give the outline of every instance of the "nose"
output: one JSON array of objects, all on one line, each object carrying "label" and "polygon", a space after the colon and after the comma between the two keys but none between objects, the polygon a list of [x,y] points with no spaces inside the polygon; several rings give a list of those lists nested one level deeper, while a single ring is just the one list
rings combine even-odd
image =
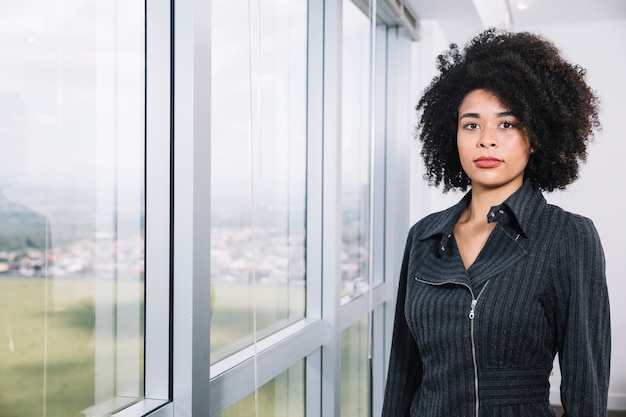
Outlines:
[{"label": "nose", "polygon": [[497,143],[496,132],[494,132],[490,130],[485,130],[479,139],[478,144],[479,147],[484,148],[496,147]]}]

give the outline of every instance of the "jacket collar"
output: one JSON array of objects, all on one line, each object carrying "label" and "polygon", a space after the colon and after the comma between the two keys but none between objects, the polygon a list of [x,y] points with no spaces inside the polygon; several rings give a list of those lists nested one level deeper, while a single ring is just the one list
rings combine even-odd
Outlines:
[{"label": "jacket collar", "polygon": [[525,240],[518,238],[533,233],[533,219],[537,219],[546,205],[544,196],[528,180],[502,204],[492,207],[488,216],[488,221],[497,221],[506,215],[507,220],[494,229],[481,252],[469,269],[465,268],[455,245],[449,244],[455,226],[460,216],[471,200],[471,192],[467,193],[457,205],[437,214],[428,221],[424,231],[418,238],[424,240],[434,237],[440,239],[434,256],[427,257],[416,272],[416,279],[435,284],[450,283],[456,282],[472,288],[480,288],[490,279],[517,262],[527,255]]},{"label": "jacket collar", "polygon": [[505,206],[515,221],[519,229],[522,236],[528,237],[533,222],[540,214],[547,204],[546,200],[543,195],[533,184],[530,180],[526,180],[521,188],[514,193],[500,206],[495,207],[490,210],[490,213],[498,212],[501,206]]},{"label": "jacket collar", "polygon": [[[521,235],[527,237],[532,222],[543,208],[546,204],[546,200],[540,191],[534,186],[530,180],[525,180],[522,186],[501,204],[497,206],[493,206],[490,211],[488,217],[488,222],[497,221],[501,216],[503,211],[507,211],[511,219],[516,225]],[[424,240],[437,235],[443,235],[445,242],[453,232],[455,226],[464,210],[467,208],[471,200],[471,189],[457,204],[442,212],[438,213],[439,218],[437,222],[432,222],[425,228],[423,232],[418,238]]]}]

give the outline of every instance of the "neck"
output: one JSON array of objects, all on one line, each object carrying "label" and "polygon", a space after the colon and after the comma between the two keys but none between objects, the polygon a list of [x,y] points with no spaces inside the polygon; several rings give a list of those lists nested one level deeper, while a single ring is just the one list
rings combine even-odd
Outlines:
[{"label": "neck", "polygon": [[465,213],[465,221],[475,221],[486,222],[487,216],[491,207],[502,204],[505,200],[521,187],[522,184],[511,184],[506,186],[494,188],[476,187],[472,186],[472,196],[470,204]]}]

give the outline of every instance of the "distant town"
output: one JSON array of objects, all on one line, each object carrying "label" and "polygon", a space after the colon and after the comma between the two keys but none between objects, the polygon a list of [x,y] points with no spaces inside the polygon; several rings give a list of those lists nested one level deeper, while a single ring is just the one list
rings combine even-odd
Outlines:
[{"label": "distant town", "polygon": [[[94,219],[87,214],[71,215],[61,211],[51,213],[51,220],[25,207],[10,203],[0,200],[0,278],[19,277],[27,278],[48,277],[66,278],[144,280],[145,244],[143,234],[143,219],[136,213],[131,214],[122,228],[127,235],[115,237],[111,234],[95,233]],[[219,213],[213,213],[211,235],[211,280],[217,284],[234,284],[249,283],[253,276],[259,284],[304,286],[306,278],[306,238],[304,208],[288,214],[275,208],[260,210],[256,218],[259,225],[253,229],[242,221],[242,214],[231,207]],[[367,283],[368,253],[366,243],[367,218],[354,207],[343,212],[343,239],[341,261],[343,295],[360,293]]]}]

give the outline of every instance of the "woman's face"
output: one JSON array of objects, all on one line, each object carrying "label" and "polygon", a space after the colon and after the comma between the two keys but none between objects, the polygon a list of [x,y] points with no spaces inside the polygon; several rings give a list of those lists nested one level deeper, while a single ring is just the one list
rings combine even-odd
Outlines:
[{"label": "woman's face", "polygon": [[485,90],[479,89],[472,91],[466,95],[459,108],[458,114],[457,143],[462,168],[471,180],[473,190],[481,189],[510,188],[512,192],[522,185],[524,171],[529,159],[531,151],[528,136],[518,120],[500,101],[497,96]]}]

